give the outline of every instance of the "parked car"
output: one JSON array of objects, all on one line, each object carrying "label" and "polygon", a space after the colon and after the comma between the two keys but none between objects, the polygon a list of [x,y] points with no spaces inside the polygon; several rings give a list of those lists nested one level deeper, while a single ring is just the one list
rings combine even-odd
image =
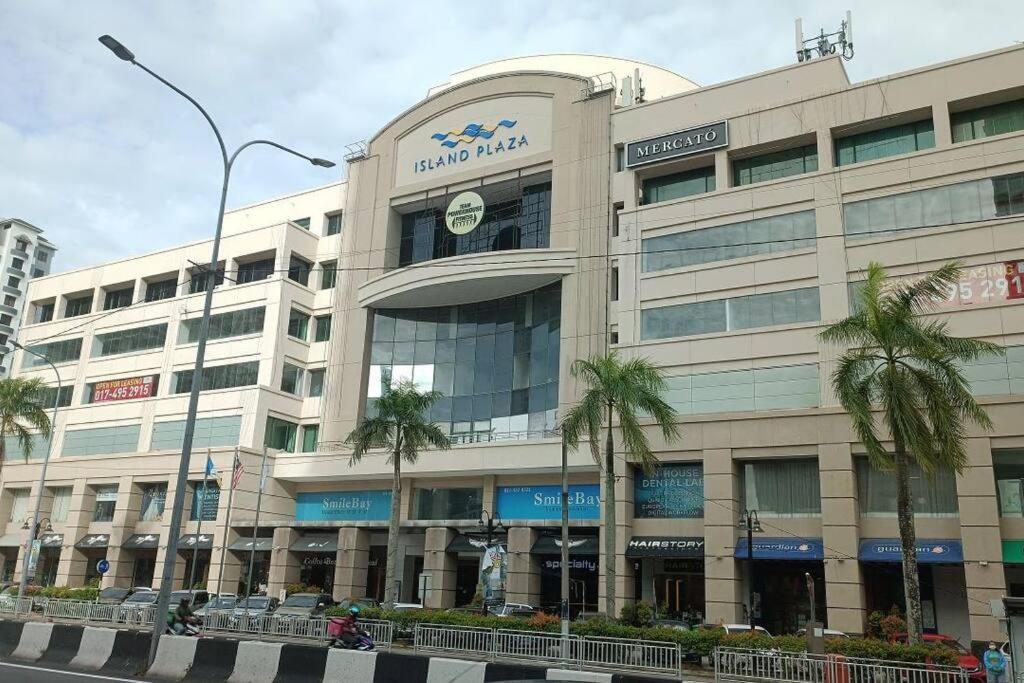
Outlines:
[{"label": "parked car", "polygon": [[[723,628],[727,634],[743,633],[751,631],[749,624],[723,624],[716,628]],[[755,626],[754,630],[756,634],[771,637],[771,634],[764,628],[760,626]]]},{"label": "parked car", "polygon": [[347,609],[353,606],[357,607],[362,610],[376,608],[380,606],[379,602],[373,598],[365,597],[358,598],[352,597],[348,597],[338,602],[337,606],[344,609]]},{"label": "parked car", "polygon": [[325,593],[294,593],[286,598],[276,611],[275,616],[282,618],[311,618],[323,615],[324,611],[334,603],[331,596]]},{"label": "parked car", "polygon": [[395,603],[391,609],[393,611],[400,611],[419,610],[423,609],[423,605],[416,603]]},{"label": "parked car", "polygon": [[656,619],[653,623],[653,627],[664,628],[669,628],[682,631],[687,631],[691,630],[689,624],[685,621],[673,619]]},{"label": "parked car", "polygon": [[141,591],[133,593],[124,600],[120,605],[118,609],[118,620],[123,621],[139,614],[148,608],[156,605],[159,594],[157,591]]},{"label": "parked car", "polygon": [[269,614],[275,612],[279,605],[279,598],[260,595],[253,595],[246,598],[239,600],[235,603],[233,611],[234,615],[238,616],[246,614],[255,615],[260,615]]},{"label": "parked car", "polygon": [[498,617],[509,617],[514,616],[527,617],[532,616],[540,609],[525,603],[504,603],[489,608],[489,614]]},{"label": "parked car", "polygon": [[233,611],[238,601],[237,597],[233,595],[222,595],[213,597],[204,605],[199,608],[194,610],[196,616],[203,617],[212,612],[218,612],[227,613]]},{"label": "parked car", "polygon": [[[942,645],[957,652],[959,667],[967,673],[970,681],[977,683],[981,683],[987,680],[986,672],[980,660],[969,649],[965,647],[954,637],[944,634],[924,633],[921,640],[926,644]],[[892,635],[891,642],[906,643],[908,638],[906,632]]]},{"label": "parked car", "polygon": [[120,604],[133,594],[140,591],[134,588],[115,587],[106,587],[99,591],[96,602],[102,604]]},{"label": "parked car", "polygon": [[191,608],[194,610],[201,608],[209,602],[211,595],[205,590],[196,590],[192,591],[186,590],[175,591],[170,594],[169,607],[172,609],[176,607],[182,599],[189,598]]},{"label": "parked car", "polygon": [[[825,628],[823,631],[823,638],[828,639],[838,639],[849,638],[850,636],[844,632],[834,629]],[[797,636],[804,637],[806,636],[806,628],[801,628],[796,633]]]}]

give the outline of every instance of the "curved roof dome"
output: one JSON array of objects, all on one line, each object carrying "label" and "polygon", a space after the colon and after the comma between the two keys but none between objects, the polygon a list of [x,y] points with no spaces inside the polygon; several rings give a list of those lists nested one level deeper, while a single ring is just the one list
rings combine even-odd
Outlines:
[{"label": "curved roof dome", "polygon": [[497,74],[527,71],[541,71],[565,73],[588,77],[610,72],[614,74],[617,84],[621,84],[623,77],[632,77],[635,69],[639,70],[645,92],[645,100],[652,100],[698,88],[696,83],[669,70],[639,61],[604,56],[581,54],[553,54],[520,57],[498,60],[453,73],[448,82],[432,87],[428,92],[428,97],[467,81]]}]

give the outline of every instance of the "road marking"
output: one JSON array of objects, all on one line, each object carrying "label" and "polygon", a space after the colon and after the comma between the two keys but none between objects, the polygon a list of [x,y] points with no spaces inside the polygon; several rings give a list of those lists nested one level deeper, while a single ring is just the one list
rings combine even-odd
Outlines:
[{"label": "road marking", "polygon": [[134,679],[120,678],[95,674],[42,667],[4,662],[0,662],[0,667],[5,667],[23,669],[59,674],[63,675],[102,680],[107,681],[116,681],[124,683],[140,683],[141,679],[136,678]]}]

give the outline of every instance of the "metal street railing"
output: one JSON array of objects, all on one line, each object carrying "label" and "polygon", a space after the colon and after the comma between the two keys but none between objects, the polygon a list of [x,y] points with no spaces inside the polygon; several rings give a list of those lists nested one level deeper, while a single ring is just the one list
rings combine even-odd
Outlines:
[{"label": "metal street railing", "polygon": [[461,652],[469,654],[491,656],[494,651],[495,629],[472,627],[438,625],[417,623],[414,630],[414,648],[417,652],[424,651],[447,652]]},{"label": "metal street railing", "polygon": [[10,595],[0,595],[0,614],[15,616],[27,615],[31,613],[33,605],[33,599],[29,597],[18,598]]},{"label": "metal street railing", "polygon": [[625,667],[644,671],[673,673],[681,671],[683,655],[681,648],[678,644],[659,641],[631,640],[604,637],[584,637],[582,641],[580,658],[586,665],[598,667]]},{"label": "metal street railing", "polygon": [[774,681],[785,683],[828,683],[841,681],[851,683],[968,683],[968,673],[961,668],[928,664],[897,663],[841,656],[718,647],[713,654],[716,681],[735,683]]},{"label": "metal street railing", "polygon": [[121,624],[129,626],[151,626],[154,621],[156,608],[152,606],[129,606],[118,604],[97,603],[64,599],[48,599],[40,606],[44,617],[48,618],[109,624]]}]

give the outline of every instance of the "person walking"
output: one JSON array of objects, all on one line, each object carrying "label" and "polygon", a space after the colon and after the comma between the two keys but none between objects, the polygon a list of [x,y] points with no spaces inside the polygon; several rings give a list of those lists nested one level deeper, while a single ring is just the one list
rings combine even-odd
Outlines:
[{"label": "person walking", "polygon": [[1007,683],[1006,671],[1007,667],[1007,662],[1006,658],[998,648],[996,642],[990,642],[983,658],[988,683]]}]

